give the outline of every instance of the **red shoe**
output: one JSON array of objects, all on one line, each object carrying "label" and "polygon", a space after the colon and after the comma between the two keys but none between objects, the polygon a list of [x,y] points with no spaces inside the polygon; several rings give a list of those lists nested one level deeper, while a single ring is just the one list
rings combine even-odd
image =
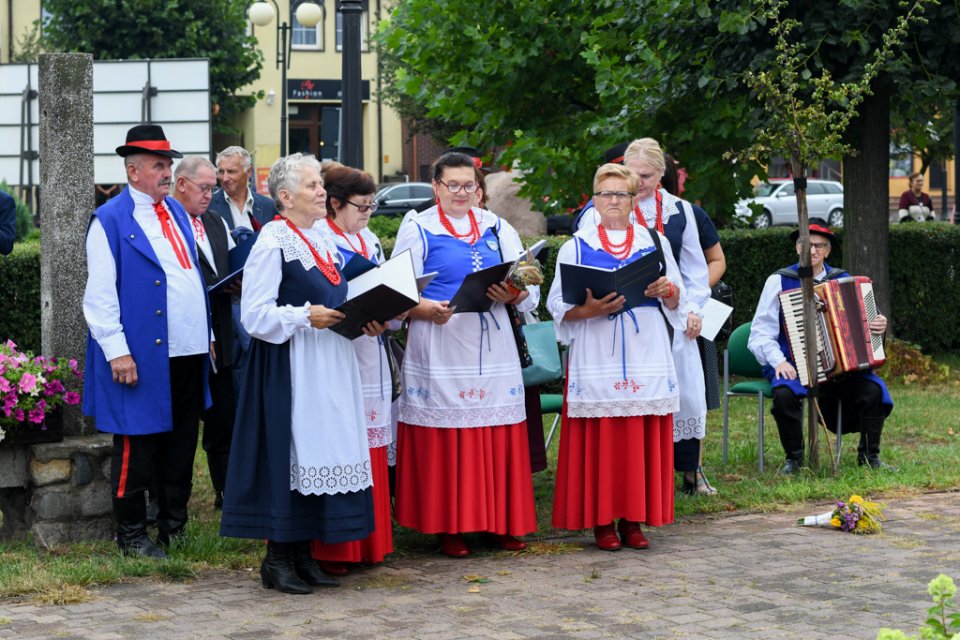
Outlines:
[{"label": "red shoe", "polygon": [[527,547],[526,542],[508,534],[492,534],[492,538],[500,548],[509,551],[524,551]]},{"label": "red shoe", "polygon": [[324,573],[334,576],[344,576],[348,574],[349,568],[347,562],[337,561],[325,561],[321,560],[317,561]]},{"label": "red shoe", "polygon": [[470,550],[465,543],[459,534],[438,534],[439,541],[441,546],[441,552],[450,557],[461,558],[470,555]]},{"label": "red shoe", "polygon": [[616,534],[613,523],[601,526],[594,527],[594,533],[597,546],[602,550],[609,551],[615,551],[620,550],[622,545]]},{"label": "red shoe", "polygon": [[637,549],[645,549],[649,548],[649,542],[642,532],[638,522],[621,519],[618,524],[618,530],[621,538],[626,546]]}]

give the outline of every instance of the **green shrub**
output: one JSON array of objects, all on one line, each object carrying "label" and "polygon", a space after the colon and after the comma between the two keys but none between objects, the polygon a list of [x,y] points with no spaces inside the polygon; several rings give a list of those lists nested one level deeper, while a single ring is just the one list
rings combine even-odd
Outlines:
[{"label": "green shrub", "polygon": [[[898,338],[917,345],[927,354],[960,349],[960,331],[956,330],[956,300],[960,299],[960,228],[938,222],[910,225],[895,225],[890,227],[890,266],[893,332]],[[790,228],[775,228],[766,230],[721,230],[720,235],[728,265],[724,280],[734,288],[734,325],[751,320],[765,280],[774,270],[797,261],[794,245],[789,240]],[[34,242],[16,244],[12,255],[0,260],[0,294],[4,295],[5,304],[0,305],[0,338],[10,338],[26,349],[40,350],[40,320],[39,244]],[[538,313],[542,319],[548,318],[545,302],[554,273],[556,258],[560,248],[570,237],[552,235],[548,239],[549,255],[544,264],[546,283],[542,288],[541,303]],[[400,218],[375,218],[371,221],[383,219],[382,228],[373,229],[382,240],[385,255],[391,255],[395,241],[394,224],[399,225]],[[842,264],[842,252],[838,250],[830,255],[832,265]]]},{"label": "green shrub", "polygon": [[41,351],[40,257],[40,242],[18,242],[10,255],[0,257],[0,294],[4,301],[0,308],[0,341],[13,340],[21,349],[37,352]]}]

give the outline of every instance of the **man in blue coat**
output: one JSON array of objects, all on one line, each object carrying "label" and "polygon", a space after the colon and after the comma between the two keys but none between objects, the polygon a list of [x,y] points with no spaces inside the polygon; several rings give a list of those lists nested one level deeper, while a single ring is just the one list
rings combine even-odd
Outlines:
[{"label": "man in blue coat", "polygon": [[[785,465],[779,470],[782,475],[796,474],[802,468],[804,460],[802,401],[808,391],[799,382],[796,367],[784,330],[779,293],[800,288],[799,263],[775,272],[766,280],[751,327],[748,348],[763,368],[763,373],[773,385],[773,413],[786,457]],[[842,433],[859,432],[858,465],[868,464],[873,469],[894,469],[880,460],[880,440],[885,419],[892,412],[893,402],[884,382],[872,371],[848,373],[819,384],[819,402],[827,427],[836,434],[837,402],[842,400]],[[837,240],[823,219],[814,217],[809,220],[811,266],[815,284],[850,275],[841,269],[830,266],[825,262]],[[886,332],[887,318],[879,313],[869,324],[870,333],[879,334]],[[797,229],[791,236],[799,255],[801,245]]]},{"label": "man in blue coat", "polygon": [[212,342],[206,291],[200,268],[194,239],[184,208],[170,195],[172,158],[183,157],[171,148],[160,126],[146,124],[132,127],[117,152],[123,158],[129,185],[118,195],[97,209],[91,217],[86,239],[88,278],[84,295],[84,314],[89,327],[83,413],[95,417],[98,430],[114,434],[111,478],[118,544],[123,553],[161,558],[166,554],[147,536],[145,491],[154,483],[158,494],[158,542],[165,546],[185,528],[200,414],[210,401],[205,378]]}]

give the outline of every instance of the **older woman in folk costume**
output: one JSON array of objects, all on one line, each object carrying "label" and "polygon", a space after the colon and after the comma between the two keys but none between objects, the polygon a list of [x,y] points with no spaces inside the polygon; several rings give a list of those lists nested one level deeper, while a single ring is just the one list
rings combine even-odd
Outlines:
[{"label": "older woman in folk costume", "polygon": [[[392,442],[394,421],[391,409],[392,384],[383,335],[363,335],[353,340],[363,389],[363,412],[372,467],[375,531],[363,540],[331,544],[315,541],[312,550],[313,557],[319,561],[324,571],[333,575],[347,574],[349,563],[380,563],[393,549],[392,523],[387,464],[387,447]],[[327,194],[327,218],[313,227],[335,243],[347,263],[356,253],[378,265],[384,260],[380,239],[366,226],[377,206],[374,200],[376,186],[370,175],[356,169],[340,165],[327,168],[324,173],[324,184]]]},{"label": "older woman in folk costume", "polygon": [[[347,285],[339,270],[341,258],[335,244],[310,229],[326,215],[326,195],[316,159],[299,153],[277,160],[268,177],[271,193],[284,219],[266,223],[246,263],[240,318],[252,338],[249,362],[242,383],[230,459],[221,530],[223,536],[268,539],[267,555],[261,567],[262,585],[289,593],[310,593],[311,586],[335,586],[339,581],[323,573],[309,554],[311,538],[333,543],[364,539],[374,530],[371,465],[363,412],[362,385],[352,342],[328,329],[345,316],[334,309],[346,299]],[[382,328],[366,326],[368,336]]]},{"label": "older woman in folk costume", "polygon": [[576,530],[593,526],[597,545],[603,550],[617,551],[624,544],[633,548],[648,548],[648,542],[641,529],[641,522],[656,527],[673,521],[673,414],[680,406],[678,383],[665,316],[679,334],[686,322],[677,309],[681,297],[680,274],[665,239],[654,230],[630,222],[630,214],[635,202],[638,180],[626,167],[609,163],[599,167],[594,180],[594,194],[600,217],[599,225],[587,225],[559,250],[558,263],[579,264],[610,269],[621,267],[663,247],[661,252],[665,273],[647,288],[645,303],[626,310],[624,297],[615,292],[597,300],[588,288],[586,302],[577,306],[563,301],[562,269],[557,269],[547,302],[560,340],[570,346],[553,516],[554,527]]},{"label": "older woman in folk costume", "polygon": [[439,534],[442,553],[458,558],[470,554],[461,534],[475,531],[491,533],[499,547],[520,551],[526,544],[515,537],[536,530],[536,524],[525,419],[523,385],[517,349],[504,304],[515,304],[520,311],[535,308],[540,293],[535,286],[516,294],[503,283],[492,285],[487,292],[494,304],[489,312],[455,314],[449,302],[467,274],[518,257],[522,250],[520,238],[510,225],[489,211],[478,208],[478,188],[472,158],[456,152],[442,155],[434,165],[433,182],[438,204],[412,217],[399,231],[394,253],[411,250],[418,275],[437,271],[437,275],[423,292],[420,305],[411,311],[403,369],[403,392],[400,403],[395,514],[398,523],[425,533]]},{"label": "older woman in folk costume", "polygon": [[[649,137],[632,141],[622,152],[622,161],[639,179],[637,201],[630,219],[649,228],[656,228],[667,237],[683,279],[684,295],[680,309],[686,314],[686,327],[673,335],[673,353],[680,386],[680,410],[674,414],[675,468],[683,473],[683,490],[688,493],[716,493],[707,481],[699,462],[701,441],[704,437],[707,407],[703,367],[696,339],[702,327],[701,309],[710,297],[707,265],[699,240],[697,219],[693,205],[658,188],[666,167],[662,150],[657,142]],[[597,209],[587,206],[576,222],[579,229],[599,223]],[[615,147],[607,154],[616,153],[619,149]]]}]

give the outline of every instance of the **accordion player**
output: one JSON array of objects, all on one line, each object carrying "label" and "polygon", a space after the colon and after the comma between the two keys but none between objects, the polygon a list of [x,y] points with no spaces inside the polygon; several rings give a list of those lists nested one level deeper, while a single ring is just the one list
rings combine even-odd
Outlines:
[{"label": "accordion player", "polygon": [[[884,361],[882,335],[886,328],[886,318],[876,310],[868,279],[852,277],[841,269],[828,266],[826,259],[837,241],[834,234],[820,218],[810,218],[811,265],[817,292],[822,303],[822,347],[818,349],[818,401],[827,427],[835,432],[842,402],[842,433],[860,433],[857,462],[875,468],[890,468],[878,458],[882,425],[894,406],[887,387],[873,369]],[[799,263],[776,271],[767,279],[752,323],[748,347],[762,367],[765,377],[770,381],[774,398],[772,410],[786,457],[781,474],[798,473],[804,462],[803,398],[807,397],[809,379],[802,361],[799,372],[794,356],[803,361],[802,350],[797,345],[803,344]],[[794,231],[791,237],[800,253],[799,231]]]}]

